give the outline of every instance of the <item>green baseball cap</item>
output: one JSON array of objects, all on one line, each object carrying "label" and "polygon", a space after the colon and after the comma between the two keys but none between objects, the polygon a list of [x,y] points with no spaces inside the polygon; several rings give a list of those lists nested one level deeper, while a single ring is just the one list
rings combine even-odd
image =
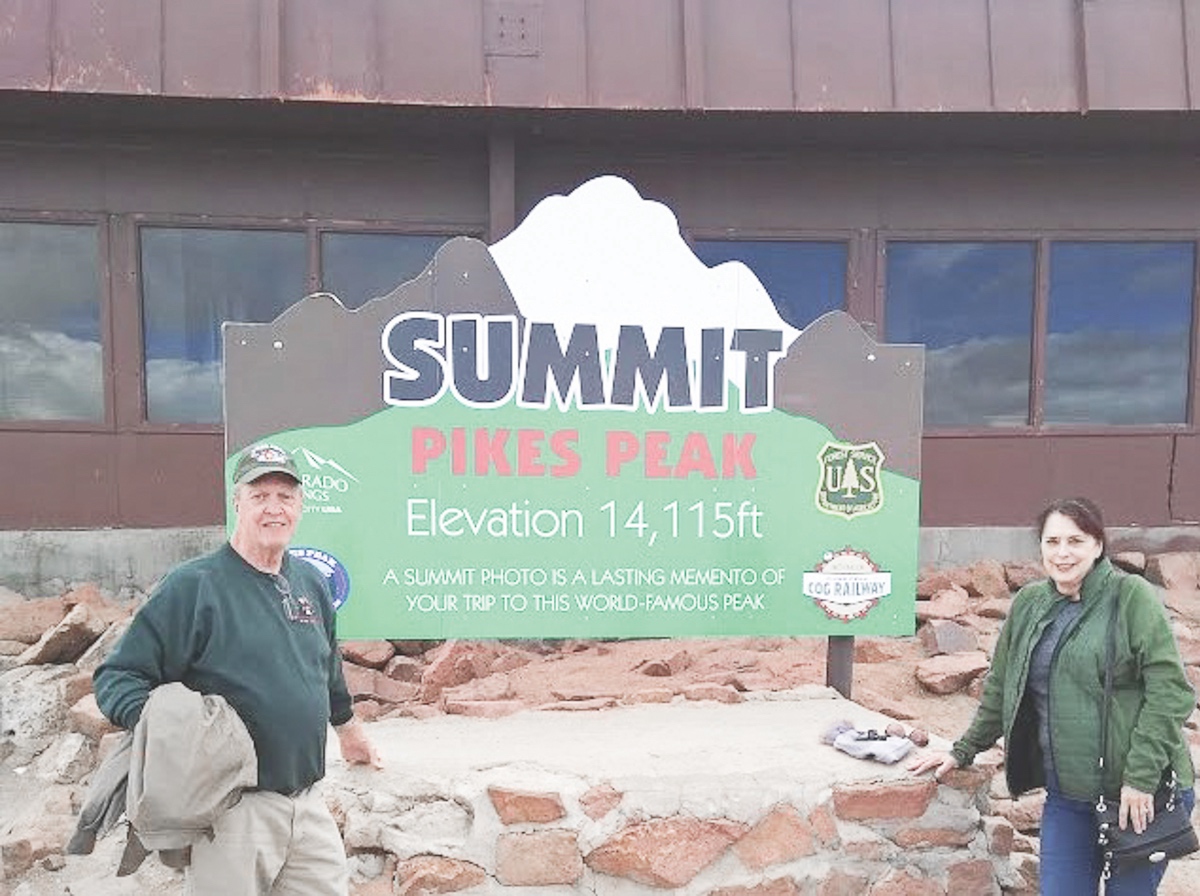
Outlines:
[{"label": "green baseball cap", "polygon": [[293,459],[287,450],[276,445],[264,443],[249,447],[240,457],[234,471],[233,478],[234,485],[243,485],[270,473],[282,473],[295,479],[299,483],[303,482]]}]

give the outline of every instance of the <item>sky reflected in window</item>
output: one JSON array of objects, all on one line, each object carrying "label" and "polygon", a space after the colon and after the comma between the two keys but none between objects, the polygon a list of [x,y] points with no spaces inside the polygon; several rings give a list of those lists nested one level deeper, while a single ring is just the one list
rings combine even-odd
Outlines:
[{"label": "sky reflected in window", "polygon": [[1029,242],[906,242],[888,242],[886,257],[886,340],[895,343],[925,343],[925,427],[1024,426],[1029,418],[1030,371],[1036,246]]},{"label": "sky reflected in window", "polygon": [[328,233],[321,234],[322,272],[323,289],[336,295],[347,308],[356,308],[373,298],[386,295],[400,285],[418,276],[430,262],[437,250],[449,237],[437,235],[366,233]]},{"label": "sky reflected in window", "polygon": [[1056,242],[1051,247],[1046,374],[1045,415],[1046,423],[1132,425],[1186,422],[1194,266],[1193,242]]},{"label": "sky reflected in window", "polygon": [[145,227],[140,232],[144,338],[148,420],[155,422],[221,423],[223,419],[221,366],[222,354],[221,325],[224,321],[269,322],[305,295],[307,276],[306,234],[298,232]]},{"label": "sky reflected in window", "polygon": [[101,302],[97,227],[90,225],[0,222],[0,360],[0,420],[71,420],[100,421],[104,419],[103,355],[100,336]]},{"label": "sky reflected in window", "polygon": [[843,241],[719,240],[705,239],[692,241],[692,248],[698,258],[710,267],[729,261],[740,261],[753,271],[773,301],[780,316],[793,327],[804,328],[823,313],[845,308],[847,247]]}]

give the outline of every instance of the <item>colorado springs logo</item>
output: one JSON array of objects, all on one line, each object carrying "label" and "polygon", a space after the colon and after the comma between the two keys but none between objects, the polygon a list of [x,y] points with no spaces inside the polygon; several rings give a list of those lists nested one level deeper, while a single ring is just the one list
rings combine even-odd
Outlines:
[{"label": "colorado springs logo", "polygon": [[826,442],[817,457],[822,469],[816,496],[817,507],[825,513],[848,517],[870,514],[879,510],[883,504],[881,469],[884,455],[877,443],[849,444]]},{"label": "colorado springs logo", "polygon": [[848,622],[865,616],[884,597],[891,593],[891,573],[880,570],[865,551],[858,551],[848,547],[837,551],[825,552],[820,563],[816,564],[814,572],[804,572],[802,588],[804,594],[814,599],[829,618]]},{"label": "colorado springs logo", "polygon": [[288,550],[292,557],[305,561],[318,570],[327,579],[333,599],[333,606],[336,611],[347,602],[350,592],[350,580],[348,572],[343,564],[331,554],[318,548],[306,547],[293,547]]},{"label": "colorado springs logo", "polygon": [[298,460],[302,460],[311,472],[302,472],[305,505],[304,513],[343,513],[340,499],[350,491],[351,484],[360,482],[354,475],[332,458],[324,458],[303,446],[294,451]]}]

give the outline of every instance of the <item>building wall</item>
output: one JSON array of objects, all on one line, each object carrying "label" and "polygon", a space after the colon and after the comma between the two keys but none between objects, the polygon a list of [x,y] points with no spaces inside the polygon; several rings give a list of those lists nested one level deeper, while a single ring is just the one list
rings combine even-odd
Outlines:
[{"label": "building wall", "polygon": [[[1163,124],[1132,119],[1105,125],[1104,141],[1082,146],[1073,122],[1048,133],[1014,121],[996,145],[979,146],[970,117],[930,130],[922,116],[856,122],[808,120],[805,130],[771,117],[698,121],[615,113],[593,119],[554,115],[499,118],[482,112],[417,119],[377,108],[313,106],[276,112],[267,107],[163,101],[155,117],[131,102],[106,111],[98,125],[77,108],[48,107],[43,130],[0,143],[0,218],[97,220],[105,233],[104,329],[106,418],[94,424],[0,422],[0,527],[12,529],[218,525],[224,515],[221,483],[222,439],[219,427],[146,421],[137,228],[146,224],[286,223],[311,229],[335,225],[488,236],[502,234],[546,195],[565,192],[598,173],[620,173],[645,195],[671,206],[689,238],[840,238],[849,244],[846,308],[886,339],[883,245],[889,237],[964,239],[1131,238],[1140,234],[1193,242],[1200,234],[1200,161],[1169,134],[1131,149],[1129,136]],[[1193,422],[1168,426],[927,432],[923,442],[923,526],[1023,525],[1049,495],[1082,492],[1099,499],[1115,525],[1165,526],[1200,519],[1200,443]],[[1187,420],[1197,420],[1193,387]]]}]

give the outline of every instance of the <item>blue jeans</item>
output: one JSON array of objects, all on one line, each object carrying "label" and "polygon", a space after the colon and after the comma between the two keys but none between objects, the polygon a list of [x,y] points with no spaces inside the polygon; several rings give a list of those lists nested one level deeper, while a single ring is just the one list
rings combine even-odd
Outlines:
[{"label": "blue jeans", "polygon": [[[1044,896],[1097,896],[1101,867],[1096,846],[1097,832],[1093,802],[1069,799],[1056,792],[1048,790],[1041,823],[1040,844],[1040,893]],[[1114,876],[1107,881],[1105,896],[1154,896],[1166,870],[1166,862],[1158,866],[1147,866]],[[1195,804],[1195,793],[1191,788],[1179,792],[1181,804],[1190,814]]]}]

